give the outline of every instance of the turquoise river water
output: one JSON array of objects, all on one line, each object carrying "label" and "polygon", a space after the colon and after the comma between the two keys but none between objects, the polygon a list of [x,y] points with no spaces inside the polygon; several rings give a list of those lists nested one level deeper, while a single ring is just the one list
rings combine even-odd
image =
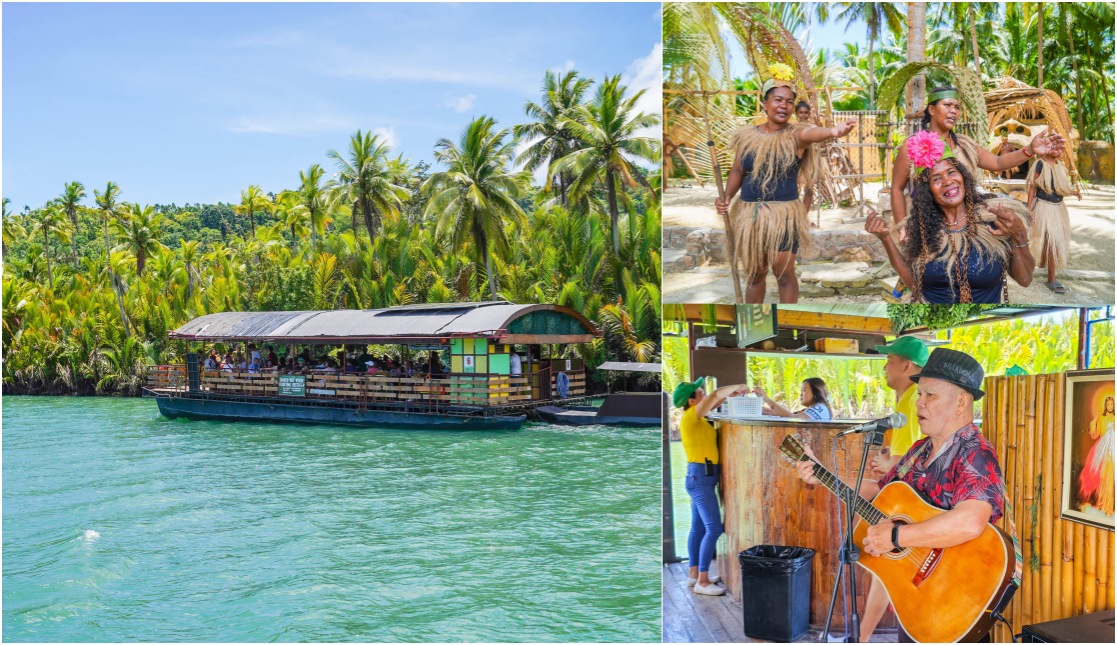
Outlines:
[{"label": "turquoise river water", "polygon": [[168,420],[160,416],[153,401],[140,399],[3,396],[3,641],[658,641],[660,637],[660,438],[656,429],[527,425],[517,431],[425,431]]}]

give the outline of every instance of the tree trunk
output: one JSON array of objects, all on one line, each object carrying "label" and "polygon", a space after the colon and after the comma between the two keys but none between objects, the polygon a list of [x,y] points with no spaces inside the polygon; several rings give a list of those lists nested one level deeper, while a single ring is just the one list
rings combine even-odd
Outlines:
[{"label": "tree trunk", "polygon": [[46,262],[46,266],[48,277],[48,285],[53,292],[53,282],[50,258],[50,249],[48,233],[44,222],[43,230],[44,240],[44,255]]},{"label": "tree trunk", "polygon": [[1081,90],[1081,85],[1071,26],[1071,22],[1067,20],[1064,10],[1064,5],[1060,5],[1059,10],[1062,15],[1067,34],[1069,49],[1075,75],[1076,117],[1077,125],[1080,137],[1084,138],[1083,119],[1083,109],[1084,97]]},{"label": "tree trunk", "polygon": [[976,17],[973,2],[967,4],[970,21],[970,32],[975,60],[975,64],[979,79],[981,78],[981,63],[978,42],[976,32]]},{"label": "tree trunk", "polygon": [[317,235],[316,228],[315,213],[312,209],[310,212],[311,233],[312,249],[312,254],[316,254],[317,250]]},{"label": "tree trunk", "polygon": [[1037,87],[1043,89],[1043,24],[1044,2],[1037,3],[1038,15],[1038,78]]},{"label": "tree trunk", "polygon": [[142,276],[145,267],[146,259],[146,251],[142,248],[138,248],[136,253],[137,265],[137,276]]},{"label": "tree trunk", "polygon": [[79,225],[76,213],[70,218],[73,226],[73,230],[71,240],[72,254],[75,270],[77,270],[79,266],[79,259],[78,259],[76,239]]},{"label": "tree trunk", "polygon": [[875,109],[875,82],[873,58],[874,44],[876,36],[876,30],[875,26],[870,26],[869,40],[868,57],[869,89],[869,110]]},{"label": "tree trunk", "polygon": [[484,243],[485,260],[487,276],[490,290],[491,300],[496,302],[497,298],[497,294],[495,285],[495,281],[492,269],[491,260],[491,254],[489,250],[489,246],[487,238]]},{"label": "tree trunk", "polygon": [[255,237],[254,214],[254,210],[250,205],[249,210],[250,222],[251,234],[254,239]]},{"label": "tree trunk", "polygon": [[614,182],[613,171],[606,166],[605,175],[607,194],[611,221],[613,248],[615,257],[619,257],[619,233],[618,229],[619,215],[617,201],[616,189]]},{"label": "tree trunk", "polygon": [[[907,7],[907,62],[926,62],[926,4],[922,2],[908,2]],[[909,82],[908,86],[906,108],[906,114],[914,114],[924,105],[926,93],[926,75],[921,72],[913,77]]]},{"label": "tree trunk", "polygon": [[121,296],[116,286],[115,273],[112,271],[110,241],[108,227],[108,217],[103,218],[106,255],[107,271],[110,287],[114,292],[120,313],[122,324],[126,339],[130,337],[129,327]]}]

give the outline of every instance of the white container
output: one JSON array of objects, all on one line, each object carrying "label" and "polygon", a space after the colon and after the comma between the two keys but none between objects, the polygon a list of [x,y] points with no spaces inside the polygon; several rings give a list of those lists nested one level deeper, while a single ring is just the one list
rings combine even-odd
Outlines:
[{"label": "white container", "polygon": [[746,395],[727,398],[724,407],[726,416],[733,417],[758,417],[762,415],[763,407],[763,400],[756,396]]}]

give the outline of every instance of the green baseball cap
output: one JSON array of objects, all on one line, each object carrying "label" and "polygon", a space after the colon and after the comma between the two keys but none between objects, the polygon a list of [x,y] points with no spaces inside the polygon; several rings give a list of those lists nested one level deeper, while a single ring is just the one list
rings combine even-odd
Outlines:
[{"label": "green baseball cap", "polygon": [[875,346],[875,349],[882,354],[893,354],[911,361],[916,365],[920,367],[924,367],[928,361],[929,353],[927,346],[922,340],[912,336],[903,336],[886,345]]},{"label": "green baseball cap", "polygon": [[681,382],[675,389],[673,395],[673,403],[675,407],[683,407],[696,391],[704,386],[704,377],[701,377],[694,382]]}]

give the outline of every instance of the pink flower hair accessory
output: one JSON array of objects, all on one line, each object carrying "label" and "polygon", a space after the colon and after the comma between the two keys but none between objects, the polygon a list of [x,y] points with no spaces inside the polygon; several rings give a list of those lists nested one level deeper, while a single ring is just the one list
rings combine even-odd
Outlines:
[{"label": "pink flower hair accessory", "polygon": [[928,169],[943,158],[947,144],[931,131],[922,131],[909,138],[907,145],[907,150],[909,158],[914,166],[921,169]]}]

